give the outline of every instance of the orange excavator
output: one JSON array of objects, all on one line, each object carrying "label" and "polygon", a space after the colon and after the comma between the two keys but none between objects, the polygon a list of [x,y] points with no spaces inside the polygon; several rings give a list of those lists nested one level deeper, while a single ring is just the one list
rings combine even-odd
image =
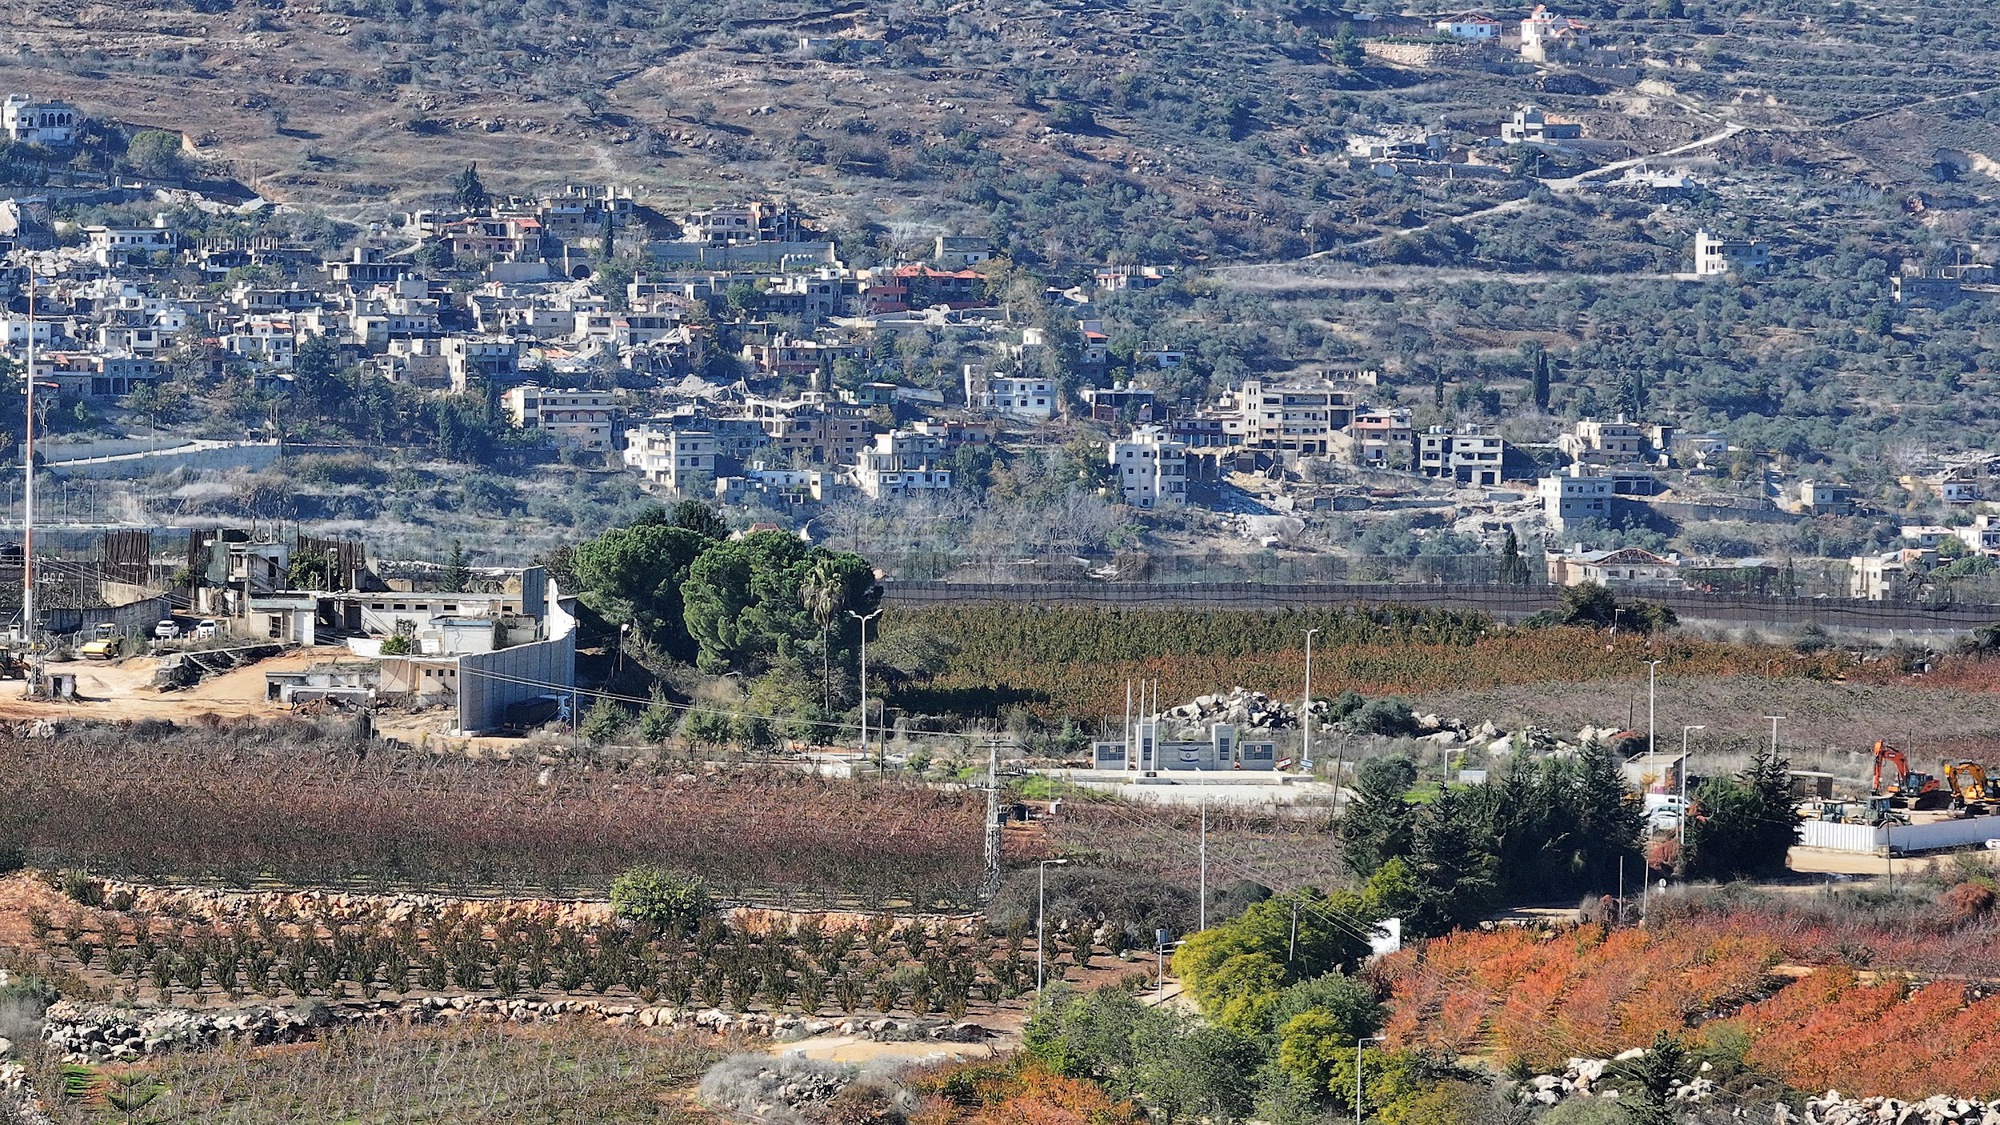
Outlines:
[{"label": "orange excavator", "polygon": [[[1891,797],[1893,805],[1927,809],[1948,807],[1952,800],[1952,793],[1945,788],[1936,777],[1912,770],[1905,754],[1899,749],[1879,740],[1874,745],[1874,763],[1872,789],[1873,795]],[[1883,775],[1885,763],[1894,767],[1896,774],[1894,783],[1885,788]]]}]

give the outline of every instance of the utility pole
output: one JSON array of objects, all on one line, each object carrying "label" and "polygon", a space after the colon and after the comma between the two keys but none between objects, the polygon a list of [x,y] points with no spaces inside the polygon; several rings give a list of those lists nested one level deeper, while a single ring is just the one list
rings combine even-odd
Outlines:
[{"label": "utility pole", "polygon": [[1069,860],[1062,858],[1039,861],[1038,868],[1037,920],[1036,924],[1037,940],[1036,1000],[1040,999],[1044,981],[1045,947],[1045,903],[1046,871],[1049,866],[1066,866]]},{"label": "utility pole", "polygon": [[1656,735],[1655,682],[1657,667],[1663,661],[1656,659],[1647,662],[1649,668],[1648,685],[1649,718],[1648,727],[1648,769],[1652,769],[1656,748],[1655,739]]},{"label": "utility pole", "polygon": [[1778,724],[1786,716],[1770,715],[1762,716],[1771,722],[1771,742],[1770,749],[1774,760],[1778,754]]},{"label": "utility pole", "polygon": [[[35,617],[34,514],[35,394],[36,384],[35,361],[35,305],[37,278],[34,260],[30,256],[28,267],[25,388],[26,394],[24,478],[22,639],[29,652],[33,653]],[[39,665],[28,685],[30,695],[39,687]]]},{"label": "utility pole", "polygon": [[1200,828],[1199,895],[1199,925],[1201,930],[1206,930],[1207,889],[1206,812],[1205,795],[1201,800],[1200,808],[1201,822]]},{"label": "utility pole", "polygon": [[1301,711],[1302,745],[1301,762],[1308,765],[1312,762],[1311,745],[1312,701],[1312,650],[1314,636],[1320,629],[1315,628],[1306,630],[1305,681],[1303,706]]},{"label": "utility pole", "polygon": [[1001,850],[1002,836],[997,778],[997,758],[999,738],[989,737],[989,773],[987,791],[987,820],[985,838],[985,869],[984,894],[989,901],[997,894],[1001,884]]},{"label": "utility pole", "polygon": [[849,609],[848,614],[860,621],[860,702],[861,706],[860,749],[865,758],[869,751],[869,701],[867,683],[867,632],[868,622],[881,614],[882,610],[880,608],[866,616]]},{"label": "utility pole", "polygon": [[1684,848],[1685,842],[1685,829],[1689,813],[1687,797],[1687,780],[1689,761],[1689,736],[1692,731],[1705,729],[1705,725],[1689,725],[1683,727],[1683,752],[1678,770],[1680,794],[1680,805],[1678,821],[1678,844]]}]

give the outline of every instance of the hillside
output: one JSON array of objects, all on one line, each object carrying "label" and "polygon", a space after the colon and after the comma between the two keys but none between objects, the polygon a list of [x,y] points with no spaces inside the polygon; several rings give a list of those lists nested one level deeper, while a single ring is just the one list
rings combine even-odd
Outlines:
[{"label": "hillside", "polygon": [[753,1],[725,8],[620,0],[336,0],[311,6],[207,0],[83,4],[17,0],[8,8],[20,46],[0,70],[7,87],[73,98],[102,119],[186,131],[202,152],[269,196],[367,215],[435,198],[449,173],[476,160],[502,190],[586,179],[631,181],[671,202],[769,192],[805,202],[837,226],[890,245],[944,229],[994,234],[1025,260],[1280,258],[1487,207],[1514,185],[1380,184],[1346,166],[1344,138],[1398,121],[1490,130],[1505,107],[1532,100],[1582,123],[1603,159],[1665,150],[1735,122],[1750,128],[1711,155],[1794,183],[1760,201],[1774,207],[1801,190],[1936,188],[1940,166],[1984,184],[2000,141],[1985,114],[2000,62],[1986,47],[2000,23],[1979,3],[1838,5],[1675,3],[1652,14],[1598,4],[1573,10],[1639,64],[1621,78],[1569,80],[1503,55],[1428,71],[1380,64],[1344,40],[1349,13],[1265,0],[1243,6],[939,2],[888,7]]}]

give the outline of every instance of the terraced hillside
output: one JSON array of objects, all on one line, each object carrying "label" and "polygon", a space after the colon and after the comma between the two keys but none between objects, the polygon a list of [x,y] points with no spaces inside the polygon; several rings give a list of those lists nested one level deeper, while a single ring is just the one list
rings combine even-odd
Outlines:
[{"label": "terraced hillside", "polygon": [[989,0],[885,6],[756,0],[719,7],[647,0],[336,0],[310,5],[244,0],[136,0],[118,4],[12,0],[18,48],[0,70],[7,86],[72,97],[101,118],[186,131],[200,149],[270,196],[381,211],[437,195],[451,171],[476,160],[503,189],[578,179],[635,181],[671,200],[768,191],[807,201],[839,226],[875,225],[880,242],[954,228],[997,234],[1021,257],[1060,263],[1099,257],[1277,259],[1490,206],[1495,189],[1458,184],[1385,187],[1345,167],[1344,138],[1395,120],[1490,128],[1502,107],[1533,99],[1584,122],[1607,156],[1660,151],[1735,121],[1753,127],[1720,155],[1805,176],[1903,191],[1935,184],[1941,159],[1975,197],[2000,143],[1984,117],[2000,75],[2000,19],[1977,2],[1848,4],[1676,3],[1647,12],[1595,4],[1573,9],[1638,63],[1625,74],[1568,83],[1502,54],[1431,71],[1379,65],[1350,40],[1348,12],[1268,0],[1232,7],[1210,2],[997,5]]}]

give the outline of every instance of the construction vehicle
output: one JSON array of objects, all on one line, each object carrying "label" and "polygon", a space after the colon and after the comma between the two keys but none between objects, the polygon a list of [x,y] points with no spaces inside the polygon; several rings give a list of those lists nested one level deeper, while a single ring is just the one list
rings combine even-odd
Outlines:
[{"label": "construction vehicle", "polygon": [[1818,808],[1817,819],[1824,822],[1865,825],[1876,827],[1910,823],[1908,815],[1891,807],[1891,797],[1875,796],[1863,801],[1834,800],[1822,802]]},{"label": "construction vehicle", "polygon": [[87,659],[109,660],[119,655],[122,645],[122,638],[118,636],[114,626],[107,624],[99,624],[92,639],[79,647],[79,655]]},{"label": "construction vehicle", "polygon": [[2000,780],[1990,778],[1982,765],[1969,759],[1954,763],[1947,761],[1941,765],[1947,786],[1957,802],[1971,812],[1976,808],[1983,812],[1988,803],[2000,801]]},{"label": "construction vehicle", "polygon": [[29,665],[24,657],[10,649],[0,649],[0,680],[8,679],[27,680],[29,675]]},{"label": "construction vehicle", "polygon": [[[1871,795],[1889,797],[1893,807],[1907,807],[1919,809],[1935,809],[1947,807],[1952,803],[1952,795],[1936,777],[1912,769],[1906,756],[1900,749],[1879,740],[1874,745],[1874,762]],[[1886,788],[1883,783],[1883,768],[1886,763],[1896,768],[1896,780]]]}]

